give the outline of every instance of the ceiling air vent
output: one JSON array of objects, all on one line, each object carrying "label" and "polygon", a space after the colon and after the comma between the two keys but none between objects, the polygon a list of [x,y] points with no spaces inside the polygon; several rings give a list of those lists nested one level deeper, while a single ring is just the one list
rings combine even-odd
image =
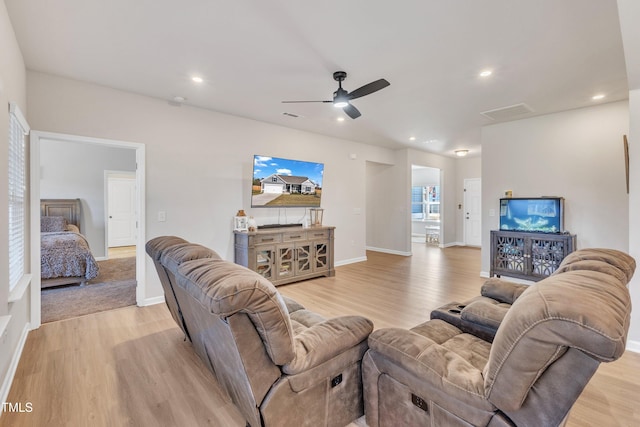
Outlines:
[{"label": "ceiling air vent", "polygon": [[301,117],[297,115],[292,113],[286,112],[281,113],[286,116],[296,118]]},{"label": "ceiling air vent", "polygon": [[527,105],[523,103],[514,105],[491,110],[486,111],[479,113],[492,120],[497,120],[495,121],[513,119],[526,114],[533,112],[533,110]]}]

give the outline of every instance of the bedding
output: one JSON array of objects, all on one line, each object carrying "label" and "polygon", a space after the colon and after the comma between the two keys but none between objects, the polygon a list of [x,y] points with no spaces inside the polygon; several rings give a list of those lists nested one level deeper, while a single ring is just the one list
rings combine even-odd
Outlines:
[{"label": "bedding", "polygon": [[[83,283],[94,278],[98,275],[98,265],[90,250],[89,245],[85,237],[79,233],[79,229],[74,224],[66,224],[63,217],[41,217],[41,269],[42,287],[66,283]],[[70,278],[65,282],[53,282],[49,283],[44,279],[55,279],[58,278]],[[64,224],[61,231],[61,224]]]}]

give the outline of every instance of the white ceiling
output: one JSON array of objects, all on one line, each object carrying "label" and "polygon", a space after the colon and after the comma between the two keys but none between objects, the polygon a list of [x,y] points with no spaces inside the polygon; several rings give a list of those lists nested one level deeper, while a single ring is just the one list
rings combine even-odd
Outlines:
[{"label": "white ceiling", "polygon": [[[181,95],[189,105],[355,141],[396,148],[409,147],[449,155],[457,148],[468,148],[473,156],[480,153],[480,128],[493,122],[479,112],[524,103],[535,111],[514,119],[592,105],[595,93],[607,95],[600,103],[629,98],[616,0],[405,0],[398,2],[375,0],[310,1],[292,0],[5,0],[27,68],[168,100]],[[350,91],[379,78],[386,78],[392,86],[352,102],[363,114],[354,121],[329,104],[281,104],[282,100],[326,100],[338,86],[331,74],[339,69],[349,73],[343,87]],[[483,79],[477,75],[484,69],[493,69],[493,75]],[[203,76],[205,82],[197,85],[190,80],[193,75]],[[284,116],[283,112],[295,113],[299,118]]]}]

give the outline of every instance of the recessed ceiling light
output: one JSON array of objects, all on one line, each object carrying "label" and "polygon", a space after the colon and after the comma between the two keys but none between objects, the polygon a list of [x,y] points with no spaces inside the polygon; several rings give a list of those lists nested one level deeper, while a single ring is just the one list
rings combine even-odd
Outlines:
[{"label": "recessed ceiling light", "polygon": [[463,157],[467,155],[469,151],[470,150],[464,149],[459,149],[461,150],[456,150],[454,151],[455,155],[459,157]]},{"label": "recessed ceiling light", "polygon": [[181,96],[175,96],[173,99],[174,102],[179,103],[184,103],[186,100],[186,98]]},{"label": "recessed ceiling light", "polygon": [[604,98],[606,96],[603,94],[597,94],[592,97],[592,100],[600,100]]},{"label": "recessed ceiling light", "polygon": [[345,121],[345,118],[343,117],[339,117],[336,119],[338,122],[342,122]]},{"label": "recessed ceiling light", "polygon": [[198,76],[193,76],[192,79],[193,82],[197,83],[201,83],[203,82],[203,78]]},{"label": "recessed ceiling light", "polygon": [[410,137],[409,138],[410,141],[415,141],[416,139],[416,137],[412,136]]},{"label": "recessed ceiling light", "polygon": [[480,77],[487,77],[491,75],[492,75],[492,70],[484,70],[479,73]]}]

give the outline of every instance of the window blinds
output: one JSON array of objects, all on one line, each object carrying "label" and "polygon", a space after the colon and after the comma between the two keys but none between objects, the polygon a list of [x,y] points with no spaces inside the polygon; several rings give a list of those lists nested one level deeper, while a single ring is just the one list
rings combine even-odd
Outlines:
[{"label": "window blinds", "polygon": [[9,201],[8,199],[9,219],[8,223],[9,229],[9,290],[13,289],[20,280],[24,274],[25,258],[25,232],[27,211],[26,206],[26,146],[25,137],[29,132],[29,126],[16,104],[11,103],[9,107],[10,116],[9,131],[8,184]]}]

